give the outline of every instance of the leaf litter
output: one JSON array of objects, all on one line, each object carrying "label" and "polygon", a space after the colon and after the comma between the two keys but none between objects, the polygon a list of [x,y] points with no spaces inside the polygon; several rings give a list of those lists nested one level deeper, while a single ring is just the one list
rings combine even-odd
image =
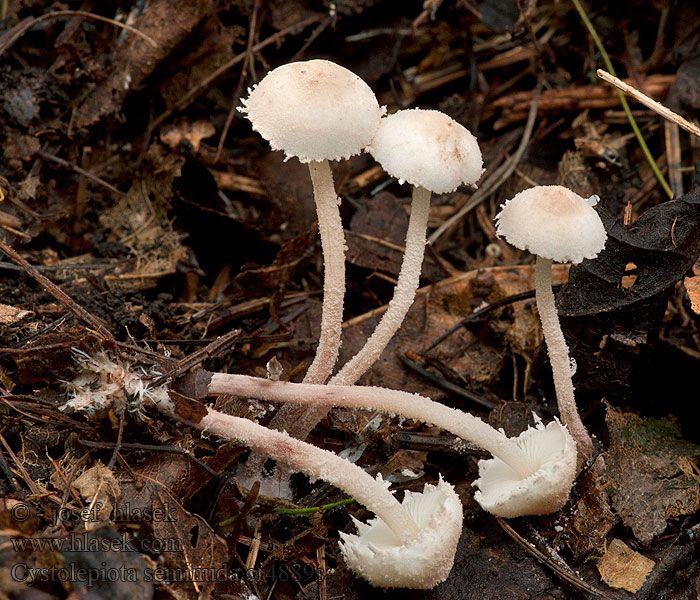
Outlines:
[{"label": "leaf litter", "polygon": [[[93,354],[106,349],[153,378],[195,356],[206,368],[264,374],[266,363],[277,360],[282,378],[299,379],[314,353],[322,272],[308,179],[303,170],[270,152],[235,114],[219,153],[218,147],[236,90],[255,83],[272,65],[324,55],[365,76],[391,111],[408,105],[443,109],[478,134],[493,171],[514,152],[533,101],[537,103],[536,127],[520,163],[465,219],[427,250],[421,290],[405,324],[365,382],[410,391],[477,412],[511,434],[527,426],[532,409],[546,417],[555,407],[533,299],[529,259],[496,239],[490,221],[501,201],[528,185],[561,181],[602,198],[611,241],[601,257],[571,270],[558,303],[576,359],[578,400],[603,447],[607,472],[582,474],[567,506],[558,516],[512,523],[511,533],[479,511],[470,496],[477,452],[439,431],[413,422],[336,411],[314,431],[311,441],[338,452],[354,447],[361,466],[393,476],[399,489],[418,489],[442,472],[461,490],[467,521],[454,572],[446,583],[421,597],[570,598],[590,594],[600,597],[691,598],[697,592],[698,438],[687,394],[658,393],[673,386],[691,388],[700,350],[693,302],[697,307],[698,187],[692,187],[687,167],[698,161],[697,142],[682,137],[675,150],[663,140],[655,116],[635,109],[637,119],[661,164],[686,165],[678,177],[691,191],[665,203],[653,176],[630,137],[612,88],[588,82],[585,70],[598,66],[592,53],[572,7],[554,2],[406,3],[393,11],[381,0],[335,2],[188,2],[173,12],[171,3],[158,0],[108,8],[69,2],[60,17],[38,3],[10,4],[0,41],[3,62],[0,236],[72,300],[72,304],[16,261],[1,262],[6,285],[0,286],[2,427],[0,520],[7,538],[78,535],[84,544],[108,545],[127,536],[138,544],[135,552],[96,551],[90,560],[117,568],[178,570],[180,581],[117,582],[98,589],[103,597],[210,597],[218,594],[307,598],[374,594],[347,572],[337,553],[335,536],[360,509],[352,504],[304,516],[278,515],[281,500],[249,494],[230,481],[244,450],[220,445],[163,421],[112,409],[95,419],[61,413],[65,386],[77,372],[74,348]],[[402,252],[406,191],[359,159],[335,168],[350,251],[344,359],[360,346],[389,299]],[[690,115],[697,109],[697,6],[682,1],[671,8],[592,5],[593,24],[647,93]],[[47,550],[39,554],[3,553],[3,568],[21,561],[44,568],[62,561],[89,568],[85,552]],[[299,479],[295,507],[321,506],[342,499],[336,489]],[[471,191],[460,190],[435,201],[430,226],[438,226],[469,203]],[[187,579],[194,567],[225,565],[240,577],[217,582]],[[86,586],[34,583],[36,593],[86,595]],[[250,414],[243,399],[225,398],[218,404],[233,414]],[[29,594],[28,586],[3,580],[3,595]],[[31,507],[31,515],[20,523],[10,515],[18,505]],[[622,580],[627,562],[642,565],[633,581]],[[535,100],[537,72],[546,73],[547,89]],[[236,327],[242,332],[220,347],[210,345]],[[157,509],[174,520],[135,518]],[[406,370],[403,356],[434,377]],[[115,519],[114,509],[128,507],[129,519]],[[567,268],[556,269],[554,282],[566,282]],[[92,522],[78,516],[99,504]],[[602,398],[616,404],[601,416]],[[424,351],[456,325],[458,331]],[[651,359],[668,356],[662,368]]]}]

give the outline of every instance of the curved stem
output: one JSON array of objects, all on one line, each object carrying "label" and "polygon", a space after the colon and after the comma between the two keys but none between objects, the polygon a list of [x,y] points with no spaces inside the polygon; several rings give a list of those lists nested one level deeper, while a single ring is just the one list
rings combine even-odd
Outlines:
[{"label": "curved stem", "polygon": [[276,402],[291,402],[299,404],[312,404],[324,408],[339,407],[359,408],[400,415],[435,425],[483,448],[506,463],[522,478],[531,474],[533,469],[526,453],[503,433],[493,428],[475,416],[443,405],[417,394],[377,387],[314,385],[275,381],[242,375],[214,373],[208,385],[208,393],[213,394],[230,394]]},{"label": "curved stem", "polygon": [[[339,209],[339,199],[336,193],[329,162],[325,160],[308,164],[313,187],[324,262],[324,289],[321,322],[321,331],[315,357],[304,378],[305,383],[324,383],[330,375],[337,360],[340,346],[345,288],[345,241]],[[316,424],[325,416],[327,409],[299,406],[287,405],[280,408],[269,424],[270,428],[287,431],[294,438],[305,439]],[[245,479],[259,479],[266,457],[253,453],[248,459],[245,469]],[[279,477],[288,477],[287,473],[278,474]]]},{"label": "curved stem", "polygon": [[362,348],[328,383],[338,385],[352,385],[374,364],[402,323],[414,300],[418,288],[426,241],[426,233],[429,214],[431,192],[421,187],[414,187],[411,210],[406,238],[404,257],[393,297],[375,330]]},{"label": "curved stem", "polygon": [[581,420],[576,407],[572,377],[572,372],[568,349],[560,324],[551,283],[551,260],[537,256],[535,270],[535,283],[536,301],[552,369],[557,400],[562,422],[566,425],[571,435],[576,441],[579,453],[586,459],[591,455],[593,448],[592,440]]},{"label": "curved stem", "polygon": [[330,375],[337,360],[342,329],[343,306],[345,290],[345,240],[339,210],[339,200],[335,190],[329,163],[325,160],[320,162],[310,162],[309,167],[313,186],[324,261],[324,289],[320,336],[316,355],[304,378],[304,382],[313,383],[324,383]]},{"label": "curved stem", "polygon": [[286,433],[268,429],[247,419],[236,417],[208,409],[207,413],[199,423],[186,422],[208,433],[241,443],[256,451],[306,474],[313,479],[322,479],[343,490],[381,518],[402,541],[413,540],[419,533],[419,527],[407,511],[388,490],[385,482],[374,478],[357,466],[331,452],[293,438]]}]

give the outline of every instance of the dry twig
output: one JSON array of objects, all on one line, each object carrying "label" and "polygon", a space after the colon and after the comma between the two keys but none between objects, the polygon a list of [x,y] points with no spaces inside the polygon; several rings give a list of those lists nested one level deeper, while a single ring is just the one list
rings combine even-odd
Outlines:
[{"label": "dry twig", "polygon": [[50,19],[71,16],[82,16],[88,18],[105,22],[124,29],[141,37],[153,47],[157,47],[157,43],[149,36],[135,28],[106,17],[85,11],[79,10],[62,10],[48,13],[36,18],[32,17],[26,19],[22,21],[4,35],[0,40],[0,57],[7,50],[21,37],[29,30],[39,23]]},{"label": "dry twig", "polygon": [[632,97],[664,118],[676,124],[696,137],[700,138],[700,127],[688,121],[662,104],[658,102],[626,83],[602,69],[598,69],[596,73],[598,77],[613,85],[624,93]]}]

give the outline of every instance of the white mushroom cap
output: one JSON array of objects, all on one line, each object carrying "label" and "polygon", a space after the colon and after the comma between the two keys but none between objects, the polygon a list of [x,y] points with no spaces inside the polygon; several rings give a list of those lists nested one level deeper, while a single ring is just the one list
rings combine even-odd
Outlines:
[{"label": "white mushroom cap", "polygon": [[426,484],[422,493],[406,492],[402,503],[420,528],[420,534],[411,542],[403,543],[389,527],[378,516],[365,524],[354,519],[359,535],[341,533],[340,547],[346,562],[356,573],[376,587],[399,587],[415,589],[429,589],[445,580],[451,570],[462,528],[462,504],[453,487],[441,479],[437,485]]},{"label": "white mushroom cap", "polygon": [[436,193],[452,192],[461,184],[474,184],[483,172],[482,156],[475,137],[464,127],[442,112],[431,110],[411,109],[399,111],[382,119],[377,133],[368,150],[389,174],[399,179],[400,183],[407,182],[415,186],[419,186]]},{"label": "white mushroom cap", "polygon": [[519,478],[510,466],[497,458],[479,461],[479,477],[474,484],[479,488],[474,497],[484,510],[501,517],[510,518],[527,515],[548,514],[561,508],[568,499],[576,474],[577,451],[575,442],[565,427],[558,420],[549,423],[546,427],[538,419],[535,427],[530,427],[514,440],[532,459],[532,474],[524,478]]},{"label": "white mushroom cap", "polygon": [[324,60],[311,60],[283,65],[268,73],[249,93],[249,97],[242,100],[241,112],[245,113],[256,131],[269,142],[273,150],[283,150],[287,158],[297,156],[302,163],[326,160],[339,160],[359,153],[369,144],[377,129],[384,109],[380,107],[373,92],[363,80],[350,71],[334,63]]},{"label": "white mushroom cap", "polygon": [[593,207],[598,202],[598,196],[593,196],[586,200],[564,186],[536,186],[516,194],[512,199],[505,202],[495,219],[497,223],[497,234],[504,237],[509,243],[523,250],[528,250],[534,254],[559,262],[581,263],[584,258],[594,258],[603,248],[607,237],[602,221]]}]

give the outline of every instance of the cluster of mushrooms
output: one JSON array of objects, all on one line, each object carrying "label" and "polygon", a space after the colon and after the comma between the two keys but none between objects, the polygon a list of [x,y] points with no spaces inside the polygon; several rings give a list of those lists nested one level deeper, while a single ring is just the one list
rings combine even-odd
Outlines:
[{"label": "cluster of mushrooms", "polygon": [[[556,312],[551,285],[551,261],[576,262],[595,257],[605,244],[606,232],[593,206],[597,197],[587,200],[560,186],[540,186],[523,191],[504,204],[496,218],[498,234],[519,248],[536,254],[536,300],[551,361],[561,420],[537,424],[513,439],[474,416],[418,395],[384,388],[353,385],[377,359],[399,327],[415,298],[423,258],[431,193],[448,193],[463,184],[476,184],[484,169],[477,141],[468,130],[441,112],[430,110],[401,110],[387,117],[367,83],[348,70],[324,59],[286,64],[270,72],[243,101],[241,110],[271,147],[310,166],[324,260],[324,290],[320,337],[317,353],[302,383],[284,382],[233,374],[211,374],[206,384],[209,395],[226,394],[284,403],[268,428],[209,408],[199,423],[190,423],[208,434],[241,443],[261,454],[344,490],[377,516],[366,524],[356,521],[357,535],[341,534],[340,548],[348,566],[375,586],[428,589],[445,580],[451,570],[462,526],[462,505],[452,486],[441,479],[436,485],[426,484],[422,493],[407,492],[400,503],[379,475],[376,479],[348,460],[302,441],[331,407],[373,410],[419,420],[439,427],[487,450],[494,458],[480,461],[475,498],[486,511],[506,518],[555,512],[566,503],[580,463],[592,453],[592,442],[577,413],[572,382],[572,366]],[[363,151],[368,151],[390,175],[413,186],[413,197],[403,263],[392,301],[364,347],[333,376],[341,340],[345,276],[345,241],[329,161],[345,159]],[[153,401],[160,410],[182,420],[164,393]]]}]

